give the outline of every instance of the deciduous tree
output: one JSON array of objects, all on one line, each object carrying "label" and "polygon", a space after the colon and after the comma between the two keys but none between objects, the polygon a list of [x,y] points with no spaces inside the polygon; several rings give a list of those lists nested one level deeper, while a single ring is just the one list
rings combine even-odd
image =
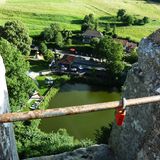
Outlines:
[{"label": "deciduous tree", "polygon": [[49,49],[48,48],[44,55],[44,59],[49,62],[53,60],[54,55],[52,51]]},{"label": "deciduous tree", "polygon": [[124,67],[122,59],[123,57],[123,47],[120,43],[116,42],[111,38],[107,36],[106,36],[102,38],[96,47],[99,58],[101,58],[105,60],[106,65],[106,69],[111,73],[114,75],[121,73]]},{"label": "deciduous tree", "polygon": [[55,37],[55,43],[58,47],[62,47],[63,45],[63,37],[61,33],[62,32],[58,32]]},{"label": "deciduous tree", "polygon": [[29,97],[29,94],[34,90],[35,86],[32,80],[27,76],[27,72],[29,69],[29,63],[25,61],[25,59],[21,52],[18,50],[11,44],[6,40],[2,39],[0,42],[0,54],[2,57],[3,58],[6,69],[6,77],[8,90],[9,94],[9,98],[11,109],[12,111],[16,111],[20,109],[21,109],[21,107],[25,105],[26,101],[28,101]]},{"label": "deciduous tree", "polygon": [[107,23],[105,27],[105,32],[107,33],[111,31],[111,27],[109,23]]},{"label": "deciduous tree", "polygon": [[39,49],[41,54],[42,52],[43,56],[47,51],[47,49],[48,49],[46,44],[43,42],[41,43]]},{"label": "deciduous tree", "polygon": [[126,10],[124,9],[119,9],[117,13],[117,19],[118,17],[121,21],[122,19],[125,15],[126,14]]},{"label": "deciduous tree", "polygon": [[62,30],[60,25],[57,23],[52,23],[48,28],[44,28],[46,29],[41,33],[44,40],[48,41],[49,42],[55,42],[56,36],[60,31],[61,33],[61,29]]},{"label": "deciduous tree", "polygon": [[28,30],[26,28],[20,21],[9,21],[5,23],[4,27],[1,28],[0,37],[4,38],[5,39],[11,43],[15,46],[20,50],[22,54],[27,55],[31,54],[30,53],[30,47],[32,42],[30,37],[29,36]]},{"label": "deciduous tree", "polygon": [[134,19],[133,16],[129,15],[125,15],[123,18],[123,22],[128,25],[132,25],[134,23]]},{"label": "deciduous tree", "polygon": [[86,31],[87,29],[94,30],[92,29],[97,29],[98,27],[98,23],[95,19],[93,14],[88,14],[90,15],[85,15],[84,19],[83,20],[82,26],[81,27],[81,31]]}]

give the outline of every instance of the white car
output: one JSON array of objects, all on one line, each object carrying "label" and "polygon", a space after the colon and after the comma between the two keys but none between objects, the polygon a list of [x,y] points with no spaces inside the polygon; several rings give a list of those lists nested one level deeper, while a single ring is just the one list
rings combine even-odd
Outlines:
[{"label": "white car", "polygon": [[64,66],[61,66],[61,70],[63,71],[67,71],[68,68]]},{"label": "white car", "polygon": [[77,68],[73,67],[75,68],[71,68],[72,73],[73,72],[76,72],[77,70]]}]

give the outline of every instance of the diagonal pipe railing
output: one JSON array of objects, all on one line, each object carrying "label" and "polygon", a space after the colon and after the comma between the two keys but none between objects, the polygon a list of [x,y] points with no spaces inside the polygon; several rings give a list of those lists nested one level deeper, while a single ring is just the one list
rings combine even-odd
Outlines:
[{"label": "diagonal pipe railing", "polygon": [[[89,112],[101,111],[103,110],[114,109],[120,107],[121,107],[121,101],[112,101],[114,102],[110,102],[91,104],[78,106],[74,106],[63,108],[58,108],[42,110],[37,110],[26,112],[17,112],[1,114],[0,117],[0,123],[4,123],[20,121],[31,120],[36,119],[40,119],[52,117],[57,117],[61,116],[79,114]],[[160,102],[160,97],[159,95],[157,96],[145,97],[132,99],[128,99],[127,102],[126,106],[129,107],[135,107],[135,106],[149,103],[153,103]]]}]

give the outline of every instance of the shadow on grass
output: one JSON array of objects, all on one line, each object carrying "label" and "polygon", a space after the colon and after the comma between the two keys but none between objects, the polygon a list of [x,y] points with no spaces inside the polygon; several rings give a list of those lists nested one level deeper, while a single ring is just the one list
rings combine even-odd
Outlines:
[{"label": "shadow on grass", "polygon": [[[129,26],[121,22],[112,22],[110,23],[109,23],[111,27],[112,29],[115,24],[118,28],[119,27]],[[107,22],[99,22],[99,26],[104,27],[108,24]]]},{"label": "shadow on grass", "polygon": [[71,24],[82,24],[83,22],[83,20],[73,20],[72,19]]},{"label": "shadow on grass", "polygon": [[108,24],[110,24],[111,28],[112,27],[115,25],[118,27],[128,26],[127,25],[120,21],[119,22],[115,16],[103,16],[99,18],[100,22],[99,23],[100,26],[104,27]]},{"label": "shadow on grass", "polygon": [[29,60],[30,66],[30,70],[36,72],[38,72],[44,70],[49,69],[48,62],[47,62],[43,60]]},{"label": "shadow on grass", "polygon": [[117,21],[117,18],[115,16],[103,16],[99,18],[99,20],[108,21],[115,21],[113,22]]}]

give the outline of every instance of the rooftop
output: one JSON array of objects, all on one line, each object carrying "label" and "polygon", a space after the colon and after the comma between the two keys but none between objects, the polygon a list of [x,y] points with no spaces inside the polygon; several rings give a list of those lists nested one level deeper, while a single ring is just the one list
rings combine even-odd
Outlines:
[{"label": "rooftop", "polygon": [[89,36],[94,37],[92,36],[97,37],[102,37],[104,35],[102,33],[96,30],[87,30],[81,35],[84,36]]}]

